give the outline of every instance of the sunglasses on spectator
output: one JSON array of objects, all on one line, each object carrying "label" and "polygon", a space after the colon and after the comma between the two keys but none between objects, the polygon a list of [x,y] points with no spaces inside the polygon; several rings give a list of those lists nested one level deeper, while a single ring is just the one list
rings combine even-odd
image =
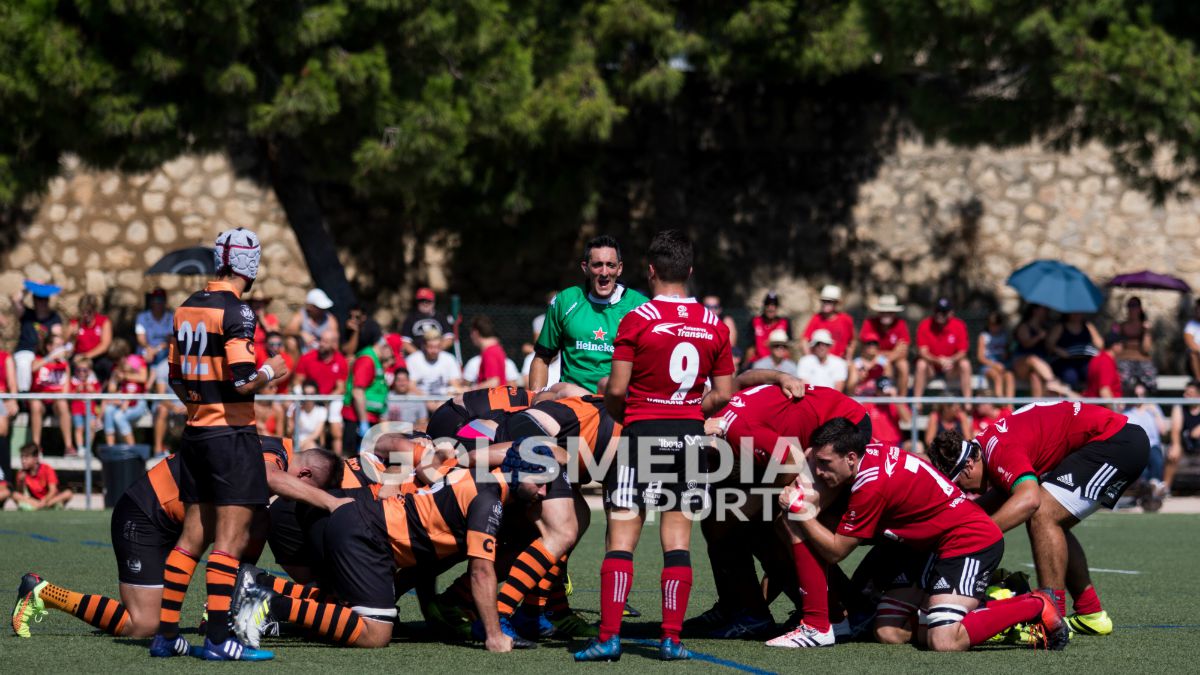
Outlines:
[{"label": "sunglasses on spectator", "polygon": [[268,348],[275,349],[281,349],[285,344],[281,341],[271,341],[267,343]]},{"label": "sunglasses on spectator", "polygon": [[711,311],[718,311],[722,308],[720,304],[706,304],[705,307]]}]

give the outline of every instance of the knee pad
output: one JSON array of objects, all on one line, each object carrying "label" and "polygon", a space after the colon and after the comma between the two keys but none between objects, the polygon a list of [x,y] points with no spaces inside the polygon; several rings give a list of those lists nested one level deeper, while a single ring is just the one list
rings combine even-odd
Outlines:
[{"label": "knee pad", "polygon": [[928,628],[935,628],[961,622],[968,612],[967,608],[961,605],[949,603],[935,605],[930,607],[928,614]]},{"label": "knee pad", "polygon": [[918,607],[913,604],[905,602],[895,598],[884,597],[879,603],[877,609],[877,619],[906,620],[918,613]]}]

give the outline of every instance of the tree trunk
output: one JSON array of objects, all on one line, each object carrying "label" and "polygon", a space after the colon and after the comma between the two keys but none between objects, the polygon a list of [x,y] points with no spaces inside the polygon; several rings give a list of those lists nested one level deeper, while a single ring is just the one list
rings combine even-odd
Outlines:
[{"label": "tree trunk", "polygon": [[311,182],[303,175],[301,161],[294,153],[277,147],[269,159],[271,184],[295,234],[315,285],[327,293],[334,303],[333,311],[341,323],[345,322],[351,306],[357,302],[357,297],[346,275],[346,271],[337,254],[337,249]]}]

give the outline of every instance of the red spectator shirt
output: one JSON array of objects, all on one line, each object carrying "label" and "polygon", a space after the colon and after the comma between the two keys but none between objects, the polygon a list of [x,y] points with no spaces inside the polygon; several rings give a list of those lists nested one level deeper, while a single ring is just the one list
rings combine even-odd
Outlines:
[{"label": "red spectator shirt", "polygon": [[1084,394],[1085,398],[1098,398],[1102,396],[1101,389],[1105,387],[1110,387],[1112,397],[1122,397],[1122,382],[1115,359],[1107,352],[1102,351],[1089,361],[1087,371],[1087,384]]},{"label": "red spectator shirt", "polygon": [[[279,354],[283,359],[288,369],[288,376],[274,381],[280,393],[287,393],[295,368],[296,362],[287,351],[280,351]],[[268,357],[268,353],[264,345],[261,350],[256,346],[254,355],[256,368],[261,367]]]},{"label": "red spectator shirt", "polygon": [[865,403],[864,407],[871,420],[873,441],[887,445],[898,445],[904,443],[904,435],[899,425],[899,412],[896,404],[887,404]]},{"label": "red spectator shirt", "polygon": [[938,329],[932,317],[928,317],[920,322],[917,331],[917,345],[928,349],[931,355],[938,357],[948,357],[968,351],[968,335],[965,323],[957,317],[949,317],[946,323]]},{"label": "red spectator shirt", "polygon": [[[98,393],[100,390],[100,384],[94,373],[89,373],[86,381],[77,376],[71,376],[71,388],[72,392],[90,393]],[[84,400],[74,400],[70,402],[70,412],[72,416],[77,415],[82,416],[86,415],[86,408]],[[92,412],[94,415],[98,413],[98,402],[93,401],[92,406]],[[115,404],[118,402],[109,402]]]},{"label": "red spectator shirt", "polygon": [[728,328],[715,314],[691,298],[681,300],[660,296],[630,311],[620,322],[614,344],[613,360],[632,362],[632,372],[627,395],[624,425],[646,420],[702,420],[701,403],[707,378],[733,374],[733,366]]},{"label": "red spectator shirt", "polygon": [[936,552],[940,558],[968,555],[982,550],[1001,540],[1003,535],[987,514],[927,461],[893,446],[871,443],[860,461],[847,508],[837,529],[838,534],[866,540],[881,536],[919,550]]},{"label": "red spectator shirt", "polygon": [[43,363],[34,374],[32,386],[32,391],[39,393],[62,393],[69,381],[69,365],[64,361]]},{"label": "red spectator shirt", "polygon": [[[356,387],[364,390],[370,387],[376,377],[375,363],[370,356],[360,355],[354,361],[350,379],[347,383],[347,388]],[[343,419],[350,422],[359,422],[354,404],[343,405],[342,412]],[[378,415],[367,411],[367,422],[376,423],[380,420]]]},{"label": "red spectator shirt", "polygon": [[95,314],[90,325],[84,326],[76,319],[70,320],[68,333],[72,333],[77,330],[75,337],[74,354],[86,353],[101,343],[103,327],[110,321],[105,315]]},{"label": "red spectator shirt", "polygon": [[792,336],[790,321],[784,317],[777,316],[775,320],[768,322],[761,314],[753,318],[751,323],[754,335],[756,355],[760,358],[770,353],[769,346],[769,334],[775,330],[781,329],[786,332],[790,340]]},{"label": "red spectator shirt", "polygon": [[404,338],[398,333],[390,333],[385,336],[386,341],[393,353],[394,358],[393,365],[386,371],[390,374],[394,375],[394,373],[400,370],[407,370],[406,362],[404,356]]},{"label": "red spectator shirt", "polygon": [[1027,475],[1037,477],[1055,467],[1070,454],[1088,443],[1109,438],[1127,424],[1127,417],[1101,406],[1068,401],[1029,404],[997,419],[985,431],[975,437],[982,447],[983,460],[989,479],[992,483],[1009,491],[1018,479]]},{"label": "red spectator shirt", "polygon": [[261,317],[262,320],[256,323],[254,340],[256,351],[262,353],[266,353],[267,332],[280,332],[280,324],[277,316],[273,314],[265,313]]},{"label": "red spectator shirt", "polygon": [[910,332],[906,322],[897,317],[889,327],[884,327],[879,321],[878,317],[872,317],[865,320],[859,333],[859,342],[875,341],[879,343],[880,352],[889,352],[902,342],[911,344]]},{"label": "red spectator shirt", "polygon": [[50,486],[57,486],[59,482],[55,471],[51,466],[39,462],[34,472],[19,471],[17,477],[17,484],[25,486],[30,496],[35,499],[43,499],[49,492]]},{"label": "red spectator shirt", "polygon": [[299,358],[295,374],[304,376],[305,380],[313,382],[317,388],[317,392],[322,395],[328,395],[335,391],[337,383],[346,381],[349,374],[349,366],[344,356],[336,350],[332,351],[328,359],[320,359],[319,350],[314,349],[307,352]]},{"label": "red spectator shirt", "polygon": [[808,447],[812,433],[823,424],[835,418],[845,418],[856,424],[866,415],[866,409],[851,398],[831,388],[808,385],[804,398],[789,399],[777,385],[761,385],[743,390],[734,395],[719,415],[724,419],[726,441],[738,452],[744,442],[752,445],[755,462],[763,466],[772,458],[780,462],[784,462],[788,439],[795,439],[803,449]]},{"label": "red spectator shirt", "polygon": [[834,341],[830,351],[835,356],[844,357],[847,351],[850,342],[854,336],[855,330],[853,319],[849,314],[842,312],[837,312],[827,319],[819,313],[811,317],[804,331],[804,336],[806,340],[810,339],[815,331],[819,329],[825,329],[830,332]]},{"label": "red spectator shirt", "polygon": [[12,354],[0,349],[0,392],[7,392],[7,382],[8,364]]},{"label": "red spectator shirt", "polygon": [[498,378],[499,386],[507,383],[506,361],[507,358],[503,348],[497,343],[490,346],[482,351],[477,384],[493,377]]}]

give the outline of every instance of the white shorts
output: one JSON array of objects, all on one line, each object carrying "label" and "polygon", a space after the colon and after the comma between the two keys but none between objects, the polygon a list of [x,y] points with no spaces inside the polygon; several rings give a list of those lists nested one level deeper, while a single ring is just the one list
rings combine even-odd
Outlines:
[{"label": "white shorts", "polygon": [[327,420],[330,424],[339,425],[343,423],[342,413],[343,405],[343,401],[339,400],[329,402],[328,407],[329,412]]},{"label": "white shorts", "polygon": [[12,354],[16,371],[17,386],[20,392],[29,392],[32,382],[32,364],[36,357],[34,351],[22,350]]},{"label": "white shorts", "polygon": [[1056,483],[1046,482],[1041,485],[1052,497],[1077,519],[1081,521],[1099,509],[1100,505],[1098,501],[1085,497],[1081,489],[1070,491]]}]

